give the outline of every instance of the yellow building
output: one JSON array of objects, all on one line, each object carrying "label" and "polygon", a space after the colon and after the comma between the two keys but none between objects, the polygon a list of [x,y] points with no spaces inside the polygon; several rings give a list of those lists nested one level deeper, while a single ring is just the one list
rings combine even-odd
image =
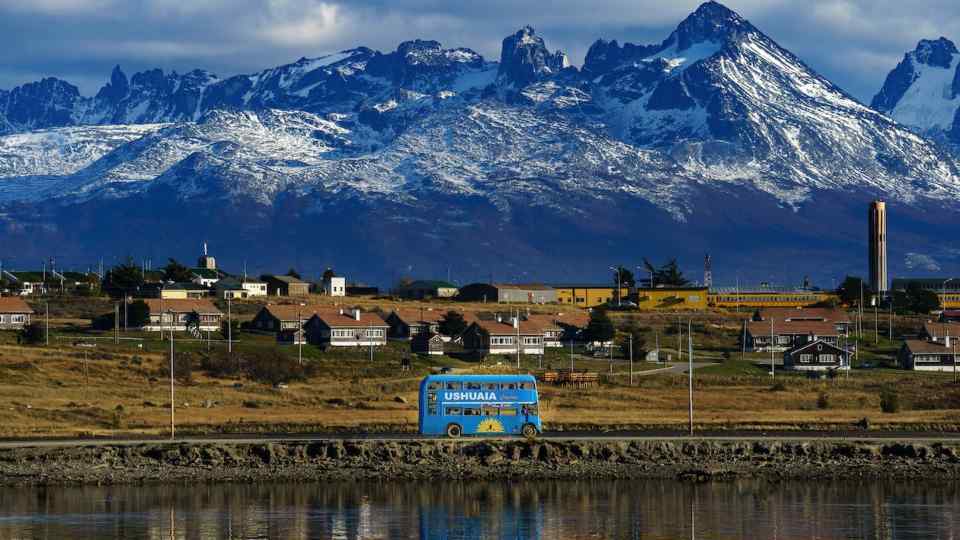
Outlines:
[{"label": "yellow building", "polygon": [[948,291],[947,293],[937,293],[937,296],[943,309],[955,309],[960,308],[960,292],[952,292]]},{"label": "yellow building", "polygon": [[[609,285],[585,284],[556,284],[551,286],[556,292],[557,302],[561,304],[570,305],[587,308],[608,304],[617,304],[616,288]],[[622,287],[620,292],[622,300],[627,302],[629,295],[629,287]]]},{"label": "yellow building", "polygon": [[704,287],[657,287],[653,288],[637,288],[636,301],[639,309],[698,310],[702,310],[707,307],[708,289]]},{"label": "yellow building", "polygon": [[839,298],[834,292],[824,291],[778,291],[772,290],[750,291],[714,291],[708,294],[709,307],[734,309],[743,308],[784,307],[807,307],[832,300],[839,302]]}]

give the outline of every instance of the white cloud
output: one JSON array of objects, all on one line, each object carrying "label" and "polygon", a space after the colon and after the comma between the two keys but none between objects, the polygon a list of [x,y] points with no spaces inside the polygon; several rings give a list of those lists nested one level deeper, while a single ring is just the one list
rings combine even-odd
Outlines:
[{"label": "white cloud", "polygon": [[931,256],[924,254],[910,252],[905,255],[904,263],[907,269],[912,270],[922,270],[934,272],[942,270],[940,264]]}]

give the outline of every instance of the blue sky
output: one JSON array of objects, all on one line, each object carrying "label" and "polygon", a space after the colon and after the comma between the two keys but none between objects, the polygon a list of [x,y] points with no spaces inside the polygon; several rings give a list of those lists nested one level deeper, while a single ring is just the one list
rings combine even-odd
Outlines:
[{"label": "blue sky", "polygon": [[[540,0],[489,0],[485,2],[421,0],[0,0],[0,89],[48,76],[57,76],[78,85],[84,94],[93,94],[108,79],[112,66],[119,63],[127,73],[154,67],[184,71],[201,67],[222,76],[245,73],[362,44],[385,51],[394,49],[400,41],[417,38],[435,39],[448,46],[465,46],[495,60],[503,37],[525,24],[533,25],[551,49],[563,49],[578,66],[590,44],[599,37],[637,43],[658,43],[701,2],[682,0]],[[732,0],[725,3],[814,68],[863,101],[869,101],[891,69],[920,39],[947,36],[960,44],[960,6],[953,0]]]}]

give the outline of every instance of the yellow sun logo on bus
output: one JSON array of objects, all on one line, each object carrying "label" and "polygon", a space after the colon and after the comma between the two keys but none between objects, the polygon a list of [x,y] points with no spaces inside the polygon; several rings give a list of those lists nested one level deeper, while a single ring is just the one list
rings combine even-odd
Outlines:
[{"label": "yellow sun logo on bus", "polygon": [[487,418],[480,422],[477,428],[477,433],[504,433],[505,431],[503,424],[497,419]]}]

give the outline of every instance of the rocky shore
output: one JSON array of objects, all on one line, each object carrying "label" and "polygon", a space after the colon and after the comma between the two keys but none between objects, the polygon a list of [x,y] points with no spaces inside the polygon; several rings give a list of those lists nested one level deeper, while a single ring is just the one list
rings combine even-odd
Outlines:
[{"label": "rocky shore", "polygon": [[841,442],[812,440],[808,442],[676,440],[661,441],[505,440],[315,440],[253,443],[224,442],[117,444],[59,447],[32,447],[0,449],[0,485],[41,485],[218,482],[297,481],[377,479],[396,480],[463,479],[561,479],[678,478],[693,481],[746,477],[777,479],[855,478],[960,478],[960,441],[937,443],[859,441]]}]

